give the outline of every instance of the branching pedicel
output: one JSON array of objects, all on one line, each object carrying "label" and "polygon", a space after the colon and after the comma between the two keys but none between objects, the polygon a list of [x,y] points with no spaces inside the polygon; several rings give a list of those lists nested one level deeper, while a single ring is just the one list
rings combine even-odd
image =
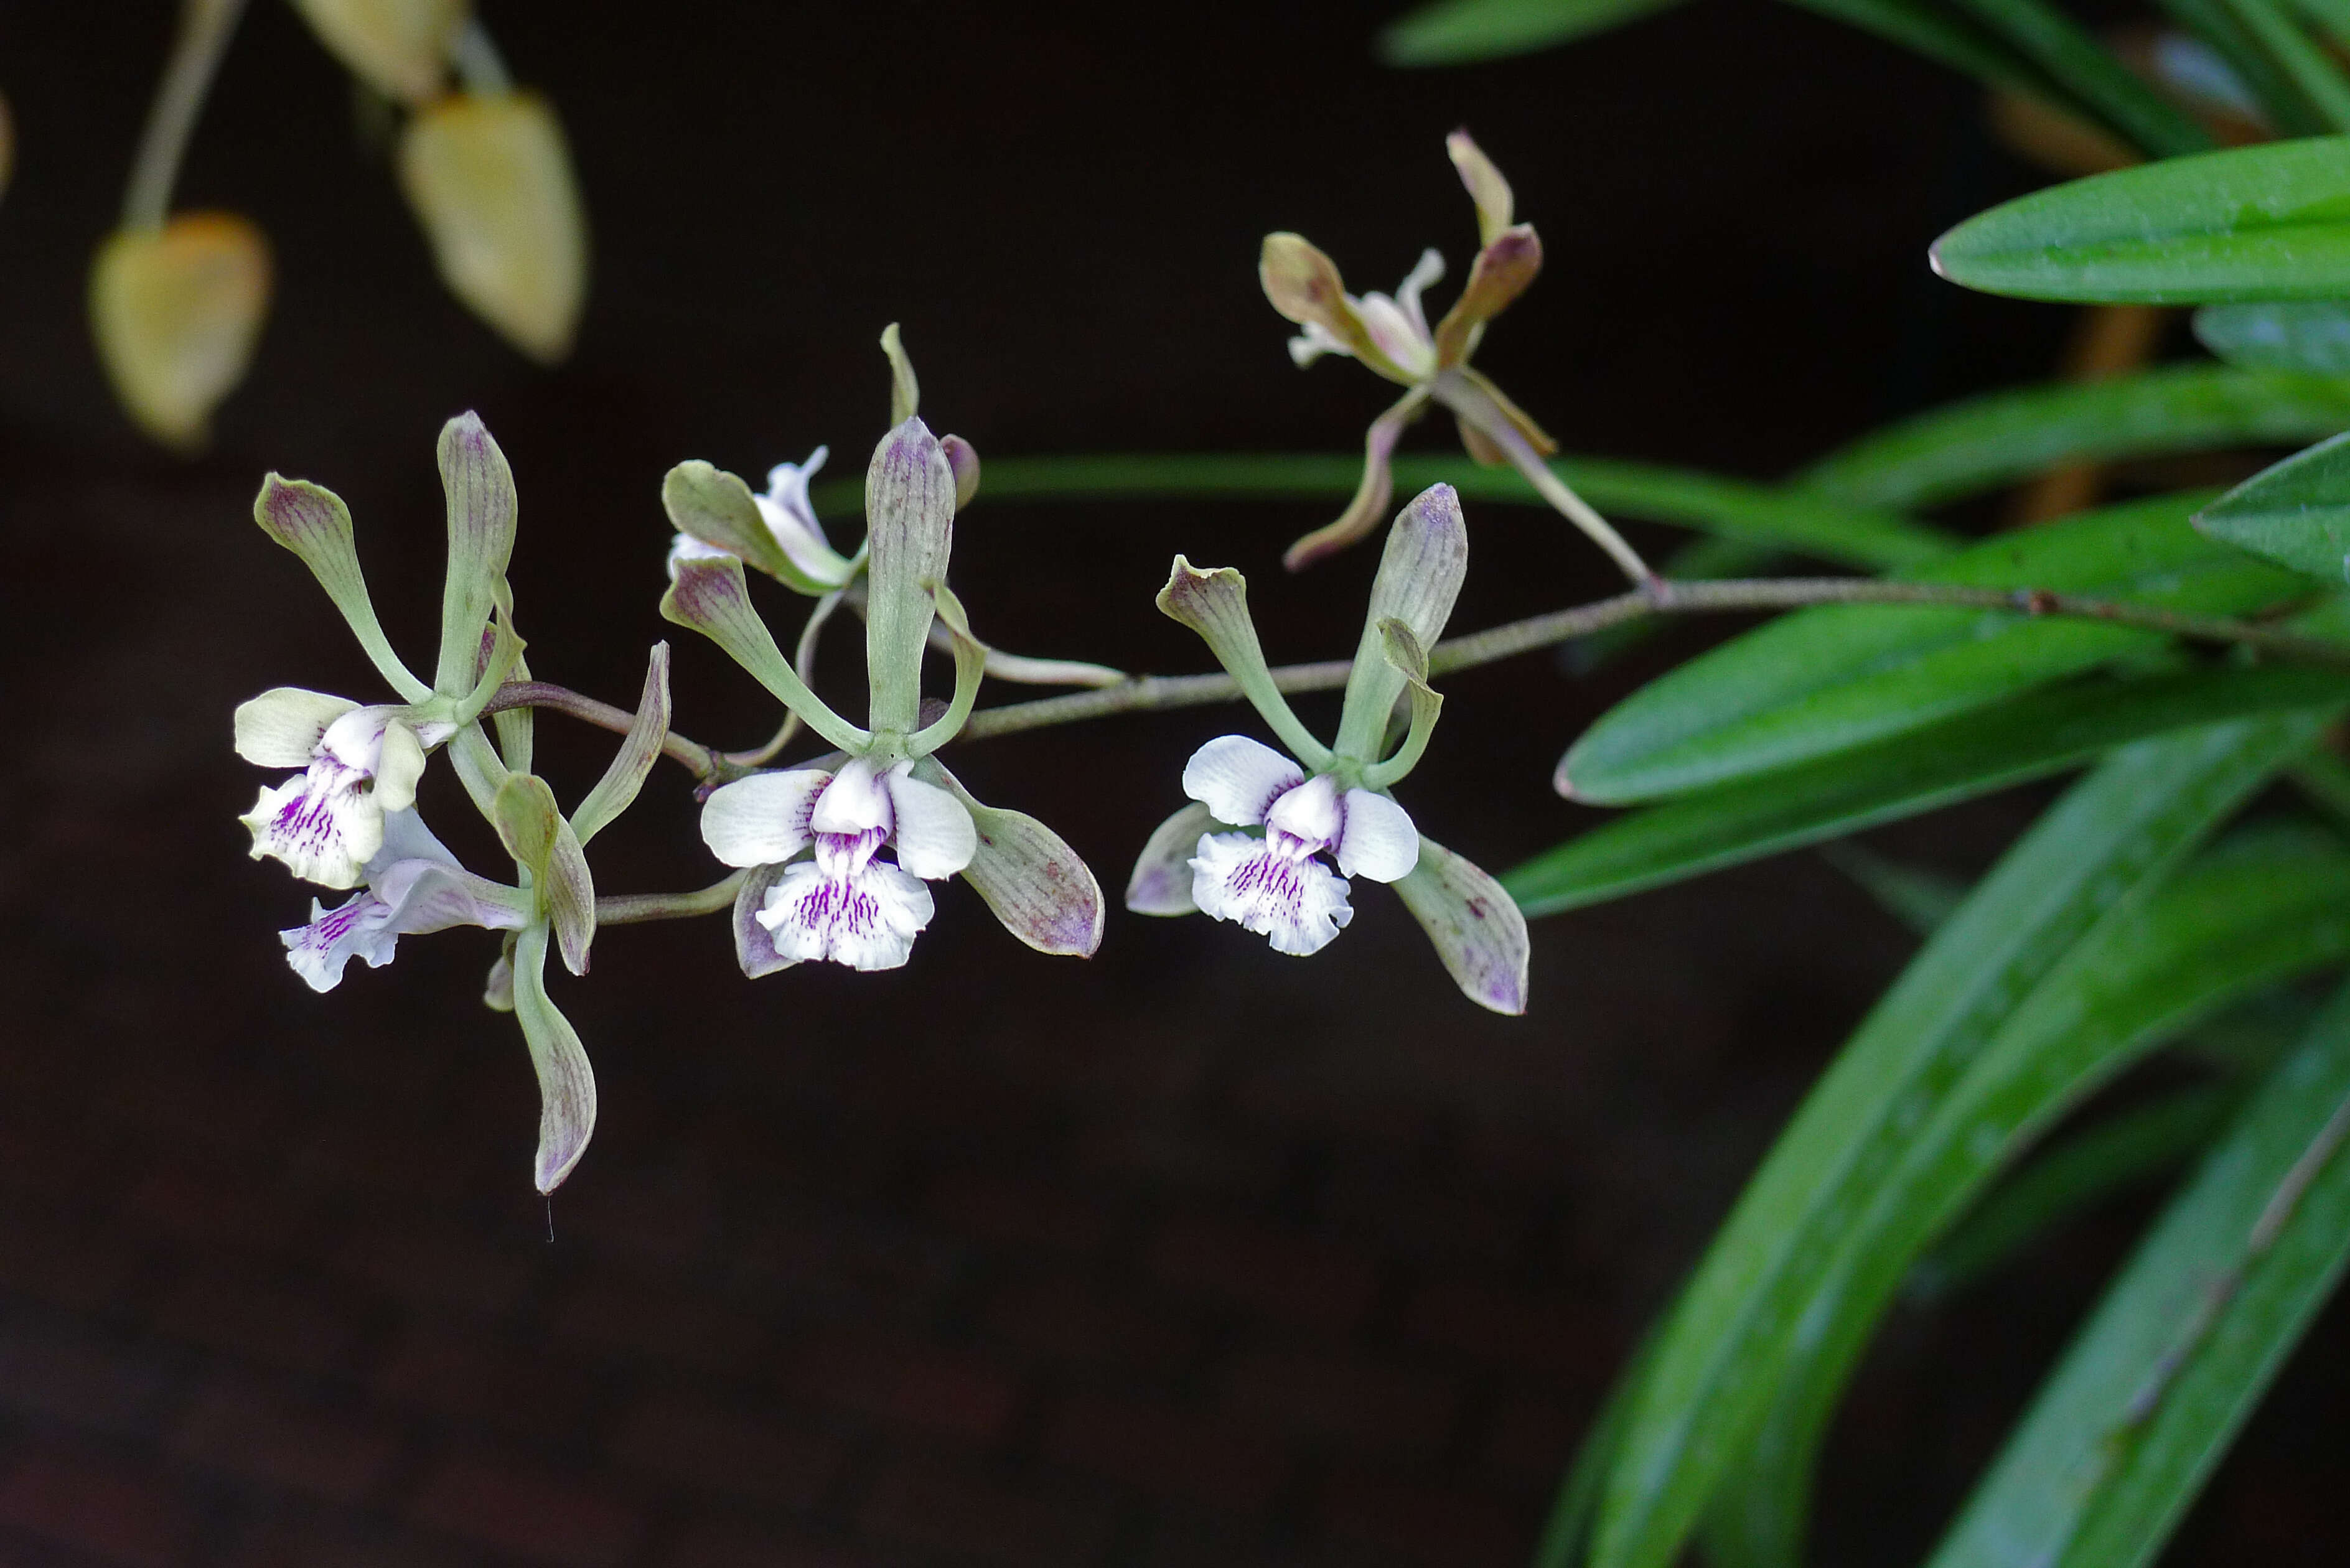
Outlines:
[{"label": "branching pedicel", "polygon": [[[1295,357],[1344,350],[1412,389],[1373,429],[1363,486],[1344,518],[1292,547],[1292,565],[1366,534],[1388,500],[1388,457],[1400,426],[1430,399],[1454,408],[1472,453],[1513,462],[1624,564],[1636,587],[1621,596],[1439,643],[1467,568],[1467,531],[1452,488],[1431,486],[1395,519],[1352,662],[1268,669],[1237,571],[1175,562],[1158,605],[1202,637],[1227,673],[1161,678],[999,653],[980,642],[947,579],[955,516],[979,488],[979,461],[967,441],[931,434],[894,326],[882,337],[893,371],[892,424],[867,474],[867,540],[849,556],[834,549],[806,502],[806,480],[825,454],[775,469],[766,495],[705,462],[682,462],[664,478],[661,499],[677,530],[662,614],[718,643],[786,709],[784,723],[763,746],[719,752],[671,729],[667,645],[655,645],[633,714],[529,675],[506,582],[517,504],[506,459],[473,414],[450,421],[437,449],[447,501],[448,560],[434,677],[421,680],[389,644],[368,595],[348,511],[330,491],[270,474],[255,504],[256,521],[318,577],[397,701],[371,703],[286,687],[237,709],[236,749],[255,765],[301,771],[263,792],[245,818],[255,854],[349,898],[282,935],[292,968],[317,991],[333,989],[354,957],[382,968],[402,937],[470,925],[504,933],[484,1000],[517,1016],[543,1092],[535,1182],[548,1192],[575,1167],[595,1127],[596,1084],[581,1042],[545,989],[548,948],[583,975],[598,925],[731,912],[738,960],[749,977],[820,960],[864,971],[901,966],[935,912],[927,882],[962,876],[1018,940],[1045,954],[1090,956],[1104,935],[1104,899],[1094,874],[1066,844],[1035,818],[978,802],[938,759],[949,742],[1157,707],[1246,698],[1288,753],[1235,733],[1200,747],[1180,777],[1190,804],[1149,836],[1128,883],[1127,907],[1144,915],[1204,913],[1261,935],[1285,954],[1317,952],[1352,919],[1351,876],[1392,885],[1467,996],[1505,1014],[1524,1010],[1529,950],[1523,915],[1494,878],[1421,835],[1389,792],[1421,759],[1442,704],[1430,674],[1510,657],[1644,615],[1864,601],[2089,617],[2339,665],[2343,646],[2281,628],[2031,591],[1846,578],[1677,584],[1659,579],[1538,461],[1547,438],[1464,363],[1487,321],[1530,281],[1540,254],[1529,228],[1511,226],[1508,187],[1462,133],[1451,151],[1479,207],[1486,243],[1461,304],[1430,333],[1417,297],[1436,269],[1425,260],[1397,299],[1347,296],[1326,258],[1290,234],[1267,240],[1264,281],[1274,304],[1307,327]],[[664,755],[686,767],[703,794],[702,837],[733,875],[693,893],[598,896],[586,851]],[[544,707],[622,733],[601,780],[567,815],[532,766],[535,711]],[[418,784],[440,752],[513,861],[506,882],[464,868],[419,816]],[[807,681],[822,629],[843,605],[866,620],[869,693],[862,726],[826,705]],[[746,565],[815,601],[788,660],[750,598]],[[1282,693],[1345,686],[1336,741],[1326,746],[1294,714]],[[1095,690],[977,711],[989,676]],[[953,654],[952,700],[924,702],[919,682],[926,647]],[[831,749],[795,765],[764,770],[805,727]]]}]

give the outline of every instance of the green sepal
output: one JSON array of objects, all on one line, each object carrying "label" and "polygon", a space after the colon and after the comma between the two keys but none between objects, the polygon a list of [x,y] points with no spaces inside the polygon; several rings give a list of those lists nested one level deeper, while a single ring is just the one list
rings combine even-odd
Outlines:
[{"label": "green sepal", "polygon": [[929,588],[947,577],[956,493],[955,477],[937,440],[918,418],[907,418],[877,446],[867,475],[867,631],[870,725],[904,735],[915,729],[920,708],[921,661],[935,607]]},{"label": "green sepal", "polygon": [[1399,618],[1389,618],[1379,622],[1376,629],[1381,639],[1381,657],[1400,678],[1410,700],[1409,725],[1404,740],[1391,757],[1366,768],[1362,775],[1365,787],[1383,791],[1408,775],[1421,759],[1443,705],[1443,697],[1427,684],[1428,657],[1413,629]]},{"label": "green sepal", "polygon": [[966,615],[958,598],[943,583],[935,583],[931,586],[939,620],[952,638],[955,663],[955,691],[946,714],[909,738],[909,754],[924,757],[951,741],[968,721],[981,689],[992,650],[971,633]]},{"label": "green sepal", "polygon": [[709,637],[812,729],[837,746],[860,753],[871,741],[868,733],[837,715],[801,680],[784,657],[764,623],[750,602],[741,560],[728,558],[680,561],[676,578],[660,603],[664,618]]},{"label": "green sepal", "polygon": [[899,323],[887,324],[880,336],[879,344],[890,366],[892,377],[889,423],[893,429],[918,415],[920,403],[919,385],[910,358],[904,350]]},{"label": "green sepal", "polygon": [[550,1193],[573,1169],[592,1136],[597,1114],[597,1092],[592,1070],[577,1031],[552,1003],[545,990],[544,969],[549,928],[539,920],[520,932],[512,966],[512,996],[542,1094],[542,1110],[534,1169],[535,1185],[541,1193]]},{"label": "green sepal", "polygon": [[[1370,595],[1365,624],[1347,687],[1336,748],[1339,754],[1365,762],[1376,761],[1392,708],[1409,680],[1426,680],[1424,649],[1440,639],[1454,607],[1466,570],[1469,540],[1456,492],[1441,483],[1423,491],[1403,508],[1391,525]],[[1385,629],[1390,619],[1401,625],[1419,659],[1417,670],[1396,661]]]},{"label": "green sepal", "polygon": [[639,707],[629,728],[605,773],[572,815],[572,826],[582,846],[632,804],[667,738],[671,709],[670,684],[670,651],[666,641],[653,645]]},{"label": "green sepal", "polygon": [[1170,577],[1155,599],[1161,611],[1197,633],[1291,753],[1315,773],[1328,768],[1333,753],[1307,731],[1275,685],[1247,607],[1245,578],[1232,567],[1200,571],[1180,554],[1171,564]]},{"label": "green sepal", "polygon": [[255,520],[271,538],[298,556],[322,586],[383,678],[405,701],[417,702],[432,696],[433,689],[408,670],[391,648],[374,610],[357,556],[353,524],[347,506],[333,492],[306,481],[288,481],[273,472],[266,476],[255,503]]},{"label": "green sepal", "polygon": [[510,465],[477,415],[469,411],[447,421],[437,441],[438,464],[446,499],[447,552],[440,643],[434,689],[444,696],[458,696],[473,689],[479,662],[481,636],[504,593],[504,580],[515,537],[518,502]]}]

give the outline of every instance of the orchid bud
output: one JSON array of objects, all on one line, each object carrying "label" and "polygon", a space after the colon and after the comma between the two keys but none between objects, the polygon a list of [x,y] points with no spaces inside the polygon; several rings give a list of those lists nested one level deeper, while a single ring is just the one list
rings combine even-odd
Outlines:
[{"label": "orchid bud", "polygon": [[970,504],[979,489],[981,475],[980,461],[974,448],[963,438],[950,434],[941,438],[941,445],[954,477],[957,513]]},{"label": "orchid bud", "polygon": [[91,323],[99,355],[118,398],[138,425],[161,442],[184,450],[203,445],[210,414],[245,373],[266,308],[271,270],[266,241],[255,224],[236,214],[214,212],[181,213],[158,229],[119,229],[99,247],[88,286]]},{"label": "orchid bud", "polygon": [[447,77],[451,45],[469,9],[468,0],[292,0],[320,42],[359,78],[385,95],[411,105],[425,102],[440,91]]},{"label": "orchid bud", "polygon": [[400,181],[432,245],[442,280],[458,298],[516,348],[546,364],[559,361],[570,349],[586,288],[587,241],[584,213],[559,123],[545,99],[527,92],[455,94],[420,111],[404,130],[399,152]]}]

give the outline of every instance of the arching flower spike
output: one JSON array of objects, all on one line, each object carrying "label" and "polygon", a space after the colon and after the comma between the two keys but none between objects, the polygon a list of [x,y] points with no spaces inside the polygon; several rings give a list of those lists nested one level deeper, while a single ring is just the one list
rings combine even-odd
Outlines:
[{"label": "arching flower spike", "polygon": [[[1102,898],[1091,873],[1067,846],[1032,819],[976,803],[931,755],[960,731],[975,701],[988,651],[971,635],[960,604],[945,584],[959,486],[954,463],[920,419],[910,415],[879,445],[868,475],[867,608],[869,728],[850,723],[810,691],[749,603],[741,562],[729,558],[681,559],[662,613],[712,638],[838,753],[812,766],[753,775],[715,790],[703,806],[703,837],[721,861],[750,870],[736,903],[737,957],[753,976],[813,959],[868,971],[901,966],[935,911],[926,882],[963,875],[1017,938],[1046,952],[1090,955],[1102,933]],[[956,693],[942,716],[920,725],[920,667],[934,618],[945,626],[956,655]]]},{"label": "arching flower spike", "polygon": [[[1326,747],[1304,727],[1274,683],[1246,607],[1244,580],[1230,568],[1201,572],[1179,556],[1159,605],[1200,634],[1290,753],[1286,755],[1247,737],[1228,734],[1201,746],[1183,771],[1183,790],[1194,801],[1156,830],[1138,860],[1127,891],[1128,908],[1153,916],[1203,912],[1268,938],[1275,951],[1305,956],[1325,948],[1352,919],[1350,877],[1394,885],[1464,993],[1482,1006],[1509,1014],[1523,1012],[1529,945],[1523,916],[1506,892],[1481,869],[1422,836],[1388,792],[1423,755],[1442,701],[1427,684],[1427,654],[1449,618],[1465,571],[1467,537],[1455,492],[1438,484],[1408,505],[1392,526],[1347,686],[1336,744]],[[1408,697],[1410,720],[1401,743],[1388,751],[1390,714]]]},{"label": "arching flower spike", "polygon": [[1302,236],[1286,231],[1267,235],[1261,249],[1260,281],[1274,308],[1302,328],[1288,348],[1301,369],[1326,354],[1351,358],[1408,390],[1367,431],[1364,471],[1357,493],[1338,519],[1293,543],[1284,560],[1293,571],[1367,535],[1391,502],[1393,452],[1404,431],[1432,401],[1453,412],[1466,451],[1481,464],[1514,466],[1553,504],[1607,550],[1637,585],[1654,576],[1608,524],[1551,472],[1544,460],[1557,450],[1555,441],[1489,379],[1468,363],[1489,324],[1532,285],[1543,264],[1542,245],[1532,225],[1513,223],[1513,197],[1509,183],[1463,130],[1448,137],[1447,149],[1477,210],[1481,244],[1467,283],[1448,313],[1431,327],[1421,302],[1422,292],[1445,275],[1440,253],[1427,249],[1393,297],[1375,292],[1357,296],[1347,293],[1335,262]]}]

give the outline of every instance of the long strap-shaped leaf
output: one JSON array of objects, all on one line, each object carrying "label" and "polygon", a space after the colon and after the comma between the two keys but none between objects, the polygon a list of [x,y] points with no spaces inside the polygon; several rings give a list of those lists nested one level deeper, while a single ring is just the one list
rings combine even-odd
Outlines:
[{"label": "long strap-shaped leaf", "polygon": [[2318,671],[2267,669],[2216,671],[2139,680],[2094,680],[2039,693],[1911,735],[1628,814],[1568,841],[1504,874],[1503,882],[1529,916],[1551,914],[1606,901],[1922,813],[2077,765],[2116,746],[2225,718],[2280,711],[2339,709],[2345,693],[2339,678]]},{"label": "long strap-shaped leaf", "polygon": [[[1881,510],[1703,472],[1608,459],[1573,456],[1554,462],[1553,472],[1599,508],[1860,567],[1890,570],[1913,566],[1950,551],[1960,542],[1948,534]],[[1354,494],[1362,472],[1360,454],[1276,453],[1102,453],[990,459],[982,494],[989,501],[1191,498],[1344,500]],[[1541,506],[1548,504],[1513,470],[1481,468],[1466,457],[1413,456],[1394,461],[1393,484],[1407,495],[1440,482],[1453,484],[1464,501]],[[827,514],[858,505],[858,481],[817,486],[814,501]]]},{"label": "long strap-shaped leaf", "polygon": [[2162,1216],[2073,1344],[1933,1559],[1929,1568],[2004,1568],[2023,1563],[2058,1568],[2134,1568],[2153,1559],[2350,1261],[2350,1158],[2341,1148],[2350,1129],[2350,991],[2343,992],[2314,1026],[2302,1050],[2283,1063]]},{"label": "long strap-shaped leaf", "polygon": [[2148,1049],[2241,995],[2350,954],[2350,857],[2332,836],[2311,830],[2253,836],[2211,853],[2144,902],[2105,921],[2036,986],[1917,1127],[1845,1239],[1838,1260],[1810,1282],[1801,1309],[1806,1321],[1766,1419],[1736,1477],[1717,1500],[1708,1532],[1711,1557],[1724,1568],[1792,1568],[1799,1561],[1811,1469],[1842,1390],[1914,1258],[2020,1148],[2079,1097]]},{"label": "long strap-shaped leaf", "polygon": [[2297,709],[2338,710],[2346,692],[2340,677],[2314,670],[2271,668],[2126,680],[2098,678],[2019,699],[1918,732],[1750,780],[1742,780],[1620,816],[1513,868],[1500,878],[1528,917],[1551,914],[1601,902],[1909,816],[2073,767],[2117,745],[2226,718]]},{"label": "long strap-shaped leaf", "polygon": [[2316,732],[2314,719],[2268,719],[2224,724],[2134,746],[2116,754],[2051,808],[1928,944],[1856,1033],[1790,1126],[1724,1225],[1673,1315],[1638,1399],[1606,1490],[1594,1561],[1602,1568],[1666,1568],[1760,1428],[1804,1336],[1817,1332],[1835,1303],[1820,1292],[1848,1282],[1853,1247],[1920,1219],[1939,1222],[1945,1196],[1930,1192],[1890,1214],[1879,1206],[1916,1136],[1951,1099],[2022,1001],[2100,922],[2130,919],[2132,896],[2158,883],[2181,857]]},{"label": "long strap-shaped leaf", "polygon": [[2147,84],[2069,16],[2039,0],[1959,0],[1961,7],[2004,37],[2113,126],[2152,155],[2165,158],[2210,149],[2213,141],[2201,128]]},{"label": "long strap-shaped leaf", "polygon": [[2200,363],[2094,383],[2037,385],[1995,392],[1935,409],[1871,434],[1827,456],[1796,476],[1795,484],[1852,504],[1897,508],[1923,506],[1994,489],[2061,462],[2113,460],[2242,444],[2298,444],[2350,428],[2350,381],[2319,377],[2252,372]]}]

